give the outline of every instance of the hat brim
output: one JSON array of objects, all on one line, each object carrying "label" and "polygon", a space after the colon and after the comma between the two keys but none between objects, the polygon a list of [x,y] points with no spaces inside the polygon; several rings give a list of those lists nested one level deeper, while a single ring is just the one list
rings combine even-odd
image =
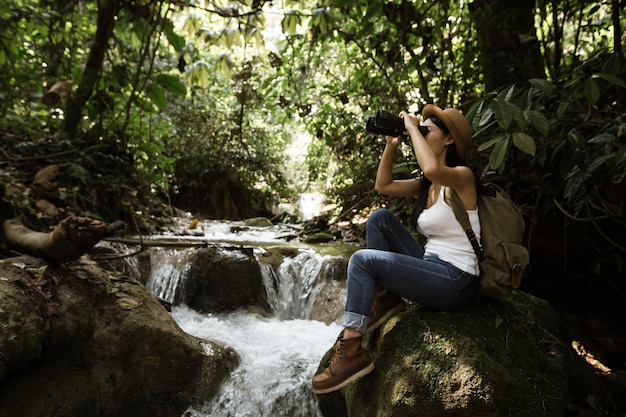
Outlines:
[{"label": "hat brim", "polygon": [[466,124],[465,128],[466,132],[461,132],[457,124],[446,112],[436,105],[427,104],[422,111],[422,115],[424,119],[434,116],[438,118],[447,127],[455,141],[457,152],[461,160],[465,161],[467,149],[471,143],[471,130],[469,130],[469,125],[462,115],[458,111],[451,109],[447,109],[455,111],[461,116]]}]

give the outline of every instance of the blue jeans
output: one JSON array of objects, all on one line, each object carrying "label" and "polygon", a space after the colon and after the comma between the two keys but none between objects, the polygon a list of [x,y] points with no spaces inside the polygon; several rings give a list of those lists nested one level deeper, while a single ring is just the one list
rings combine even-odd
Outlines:
[{"label": "blue jeans", "polygon": [[343,326],[352,328],[360,332],[365,333],[377,285],[389,289],[389,291],[426,307],[441,310],[456,309],[467,305],[473,301],[479,282],[478,277],[463,271],[436,257],[424,257],[424,251],[405,226],[388,209],[379,209],[372,213],[368,219],[366,226],[367,249],[358,250],[350,257],[347,273],[347,298]]}]

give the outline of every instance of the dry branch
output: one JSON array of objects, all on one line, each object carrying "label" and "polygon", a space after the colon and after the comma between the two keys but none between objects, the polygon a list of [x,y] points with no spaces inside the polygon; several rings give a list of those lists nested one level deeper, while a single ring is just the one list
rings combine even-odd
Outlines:
[{"label": "dry branch", "polygon": [[63,262],[75,260],[79,258],[99,241],[106,237],[110,236],[116,231],[124,227],[124,222],[115,222],[108,225],[100,221],[82,217],[70,217],[65,219],[55,227],[52,231],[47,233],[34,231],[24,226],[20,219],[16,218],[3,221],[3,227],[8,247],[20,252],[29,254],[50,260]]}]

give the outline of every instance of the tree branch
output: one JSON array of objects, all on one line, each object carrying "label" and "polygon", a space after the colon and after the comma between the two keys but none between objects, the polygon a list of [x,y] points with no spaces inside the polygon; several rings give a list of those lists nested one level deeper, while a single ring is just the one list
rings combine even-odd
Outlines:
[{"label": "tree branch", "polygon": [[82,117],[82,111],[87,101],[92,94],[102,68],[109,41],[112,35],[116,16],[118,9],[118,0],[99,0],[97,27],[92,47],[87,60],[84,71],[76,92],[68,98],[66,108],[66,117],[60,130],[70,138],[74,138],[79,124]]}]

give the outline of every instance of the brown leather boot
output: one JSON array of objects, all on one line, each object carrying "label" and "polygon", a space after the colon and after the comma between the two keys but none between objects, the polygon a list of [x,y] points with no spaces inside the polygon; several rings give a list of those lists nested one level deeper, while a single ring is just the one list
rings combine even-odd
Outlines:
[{"label": "brown leather boot", "polygon": [[366,332],[368,334],[372,333],[377,328],[393,316],[404,309],[407,306],[401,297],[388,291],[386,288],[378,288],[376,294],[368,321],[368,326]]},{"label": "brown leather boot", "polygon": [[334,346],[335,352],[328,367],[321,373],[315,376],[312,381],[313,391],[316,394],[324,394],[338,390],[349,383],[362,377],[368,374],[374,369],[374,365],[367,351],[361,345],[362,337],[344,339],[340,337]]}]

